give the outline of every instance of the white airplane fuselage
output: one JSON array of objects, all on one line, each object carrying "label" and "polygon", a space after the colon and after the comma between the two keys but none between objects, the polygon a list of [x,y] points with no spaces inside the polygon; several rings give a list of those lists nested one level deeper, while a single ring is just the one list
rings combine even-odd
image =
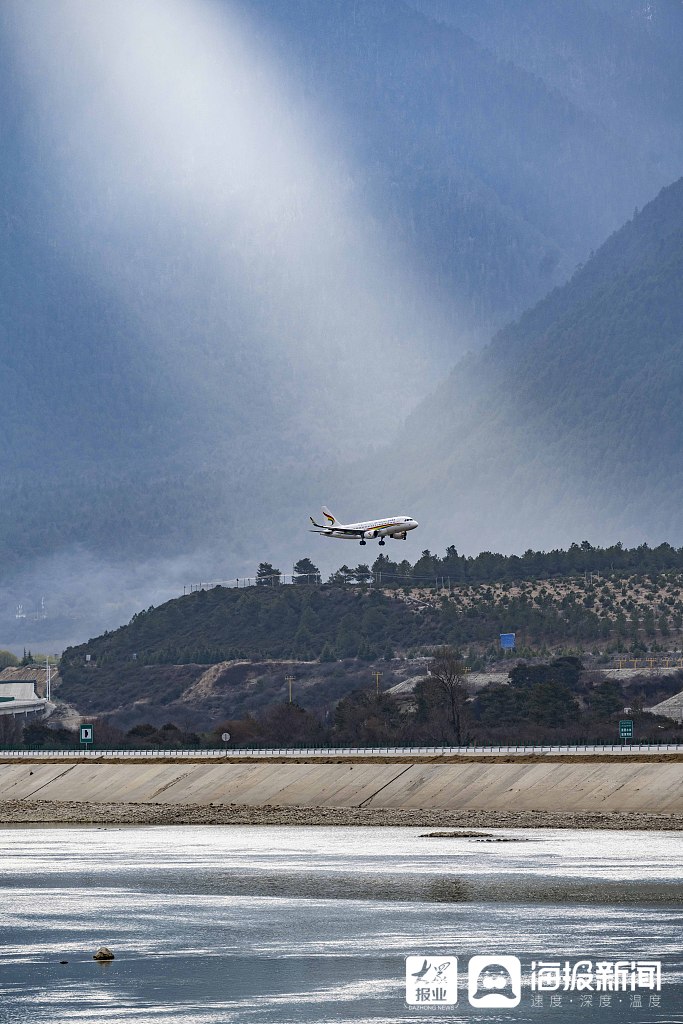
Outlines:
[{"label": "white airplane fuselage", "polygon": [[[418,522],[409,517],[395,517],[345,525],[347,530],[356,530],[363,533],[364,539],[373,539],[381,537],[397,537],[401,534],[401,539],[405,539],[402,535],[418,526]],[[337,539],[358,539],[350,534],[333,529],[325,536],[331,536]]]},{"label": "white airplane fuselage", "polygon": [[311,521],[316,528],[313,532],[335,539],[356,540],[362,544],[371,539],[378,539],[382,545],[385,537],[406,540],[408,532],[415,529],[419,524],[413,517],[404,516],[388,517],[381,519],[345,524],[340,523],[327,508],[323,507],[323,514],[327,520],[327,525],[318,524],[311,517]]}]

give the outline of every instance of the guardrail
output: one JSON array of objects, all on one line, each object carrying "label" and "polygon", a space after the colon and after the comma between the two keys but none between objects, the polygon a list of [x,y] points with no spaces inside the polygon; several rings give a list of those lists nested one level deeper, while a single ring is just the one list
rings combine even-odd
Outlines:
[{"label": "guardrail", "polygon": [[488,755],[493,756],[515,754],[575,754],[683,753],[683,744],[667,743],[632,743],[626,744],[564,745],[518,745],[451,747],[446,746],[337,748],[319,747],[192,749],[109,749],[53,750],[0,749],[0,760],[45,759],[144,759],[219,760],[229,758],[257,759],[267,757],[368,757],[406,756],[410,757]]},{"label": "guardrail", "polygon": [[627,669],[656,672],[665,669],[683,669],[683,657],[679,656],[671,656],[655,658],[651,657],[631,658],[616,658],[608,665],[599,667],[621,670]]}]

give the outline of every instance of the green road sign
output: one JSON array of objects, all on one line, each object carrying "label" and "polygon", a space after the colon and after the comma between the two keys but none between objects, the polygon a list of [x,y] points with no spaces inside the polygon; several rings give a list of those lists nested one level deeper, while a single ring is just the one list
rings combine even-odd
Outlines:
[{"label": "green road sign", "polygon": [[629,739],[633,737],[633,720],[619,720],[619,737],[622,739]]},{"label": "green road sign", "polygon": [[80,742],[83,744],[92,744],[94,737],[94,728],[92,724],[82,724],[80,727]]}]

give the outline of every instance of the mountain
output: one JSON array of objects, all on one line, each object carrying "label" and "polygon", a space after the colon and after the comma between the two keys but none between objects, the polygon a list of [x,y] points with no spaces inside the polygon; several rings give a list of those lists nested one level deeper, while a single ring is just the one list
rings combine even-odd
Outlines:
[{"label": "mountain", "polygon": [[[11,0],[0,9],[0,369],[3,385],[0,452],[0,631],[16,630],[15,607],[49,601],[52,644],[123,621],[140,604],[168,596],[194,577],[250,574],[260,559],[300,558],[307,502],[322,490],[349,496],[348,469],[365,452],[379,452],[406,417],[458,360],[565,278],[604,237],[678,172],[683,119],[676,89],[676,11],[658,4],[645,31],[611,4],[549,5],[543,17],[521,19],[532,42],[526,51],[505,5],[463,5],[461,22],[445,19],[443,8],[398,0],[250,0],[162,3]],[[552,43],[556,53],[570,26],[572,53],[564,74],[531,58]],[[570,88],[576,69],[594,68],[596,88]],[[609,38],[628,40],[628,62],[615,64]],[[374,505],[383,492],[374,482],[363,498]],[[599,104],[593,97],[607,82],[611,89]],[[35,632],[12,643],[36,642]]]},{"label": "mountain", "polygon": [[[300,88],[323,104],[346,148],[367,171],[355,185],[392,230],[393,237],[452,314],[454,329],[476,344],[558,283],[639,205],[679,174],[683,152],[682,93],[676,47],[637,28],[627,35],[616,12],[599,15],[588,1],[570,11],[561,2],[520,4],[379,1],[363,3],[257,0],[247,6],[258,13],[264,33],[277,32],[278,52],[299,71]],[[563,46],[571,51],[566,77],[573,81],[576,67],[592,70],[594,78],[583,90],[560,87],[557,52]],[[522,36],[531,50],[550,53],[543,66],[528,59],[516,41]],[[623,43],[630,62],[617,63],[613,57]],[[648,122],[651,145],[643,147],[644,122]]]},{"label": "mountain", "polygon": [[[677,0],[660,0],[645,5],[637,0],[577,0],[569,5],[560,0],[527,0],[502,4],[492,0],[409,0],[414,9],[469,36],[491,54],[540,79],[549,88],[623,140],[624,154],[637,146],[651,166],[658,166],[671,181],[680,173],[683,140],[674,126],[683,100],[683,85],[677,64],[683,39],[683,10]],[[663,147],[661,138],[673,130],[673,135]]]},{"label": "mountain", "polygon": [[[418,519],[439,524],[435,532],[466,548],[475,543],[498,550],[551,545],[580,534],[600,543],[617,535],[629,543],[683,540],[679,508],[683,499],[683,421],[679,413],[683,384],[683,178],[663,191],[597,251],[573,277],[497,336],[486,350],[462,362],[432,397],[410,416],[399,442],[381,461],[381,482],[387,484],[389,501],[401,495]],[[363,479],[377,479],[378,465],[371,466]]]}]

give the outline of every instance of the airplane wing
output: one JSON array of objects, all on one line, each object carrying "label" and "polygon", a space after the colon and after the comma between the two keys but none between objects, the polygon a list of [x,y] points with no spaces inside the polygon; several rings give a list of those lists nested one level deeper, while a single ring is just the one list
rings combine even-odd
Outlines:
[{"label": "airplane wing", "polygon": [[326,527],[321,524],[319,524],[311,517],[308,518],[316,529],[308,531],[313,532],[327,534],[339,534],[351,536],[363,536],[365,532],[364,530],[347,528],[336,525],[333,527]]},{"label": "airplane wing", "polygon": [[352,537],[358,536],[359,537],[363,537],[366,531],[360,530],[343,529],[335,527],[336,528],[324,529],[325,528],[317,529],[312,529],[308,531],[322,535],[335,536],[346,535]]}]

